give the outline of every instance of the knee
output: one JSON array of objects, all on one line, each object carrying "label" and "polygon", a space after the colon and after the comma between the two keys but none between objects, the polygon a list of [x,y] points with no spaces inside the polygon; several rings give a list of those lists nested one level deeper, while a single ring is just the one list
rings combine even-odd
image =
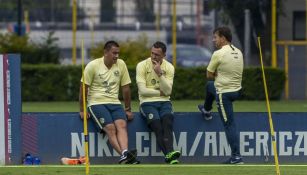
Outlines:
[{"label": "knee", "polygon": [[104,127],[104,131],[106,132],[109,137],[115,135],[116,135],[116,128],[114,124],[112,123],[113,124],[109,124]]},{"label": "knee", "polygon": [[162,123],[164,126],[168,126],[168,127],[173,125],[173,121],[174,117],[173,114],[169,113],[171,114],[166,114],[162,116]]},{"label": "knee", "polygon": [[125,120],[116,120],[115,123],[116,130],[121,131],[122,130],[126,130],[127,128],[127,124]]},{"label": "knee", "polygon": [[149,124],[149,128],[156,133],[159,133],[163,131],[161,123],[161,121],[157,119],[158,120],[152,120]]}]

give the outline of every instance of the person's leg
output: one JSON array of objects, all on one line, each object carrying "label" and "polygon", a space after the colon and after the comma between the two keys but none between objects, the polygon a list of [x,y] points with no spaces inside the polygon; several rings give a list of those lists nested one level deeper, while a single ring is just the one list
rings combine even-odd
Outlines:
[{"label": "person's leg", "polygon": [[158,118],[157,120],[153,120],[153,121],[149,123],[149,128],[154,132],[156,136],[156,140],[159,147],[165,156],[167,153],[164,142],[164,138],[162,124],[160,120]]},{"label": "person's leg", "polygon": [[205,98],[204,107],[206,111],[210,111],[212,110],[212,106],[216,96],[216,90],[214,85],[214,81],[208,81],[206,87],[206,96]]},{"label": "person's leg", "polygon": [[165,147],[163,139],[163,130],[159,114],[157,107],[158,109],[157,102],[146,102],[140,105],[140,112],[144,118],[145,118],[150,129],[155,133],[157,141],[157,143],[162,152],[165,154],[167,153]]},{"label": "person's leg", "polygon": [[163,114],[161,121],[163,132],[163,140],[165,147],[166,152],[172,152],[174,150],[173,147],[173,115],[171,114],[165,114],[164,116]]},{"label": "person's leg", "polygon": [[178,151],[174,151],[173,144],[173,122],[174,118],[173,113],[172,106],[171,102],[167,101],[168,102],[161,102],[160,105],[160,113],[162,126],[163,132],[163,141],[165,146],[166,152],[167,153],[165,159],[166,157],[166,162],[173,164],[178,163],[177,159],[180,157],[181,153]]},{"label": "person's leg", "polygon": [[208,81],[206,85],[206,95],[205,100],[203,105],[201,104],[198,105],[198,108],[202,114],[205,119],[208,120],[212,119],[212,115],[210,111],[211,111],[213,103],[215,99],[216,94],[216,90],[214,85],[214,81]]},{"label": "person's leg", "polygon": [[232,155],[231,159],[229,159],[228,163],[243,163],[240,153],[240,146],[239,135],[237,131],[236,124],[234,118],[233,110],[233,106],[232,102],[238,97],[238,92],[230,92],[228,93],[218,94],[217,97],[218,110],[222,121],[224,126],[226,137],[229,144],[230,144]]},{"label": "person's leg", "polygon": [[120,148],[121,152],[120,151],[121,156],[119,162],[119,163],[123,164],[123,163],[127,164],[131,164],[136,162],[140,162],[136,160],[137,154],[137,150],[128,150],[128,137],[127,124],[127,120],[126,115],[123,108],[120,104],[108,104],[107,106],[108,108],[111,112],[112,119],[113,119],[116,130],[116,138]]},{"label": "person's leg", "polygon": [[116,129],[112,119],[111,115],[109,111],[105,106],[106,105],[93,105],[88,108],[88,109],[91,118],[94,122],[98,129],[99,129],[100,133],[104,132],[107,134],[109,142],[116,151],[120,154],[121,154],[121,149],[119,144],[117,140],[116,133]]},{"label": "person's leg", "polygon": [[117,137],[117,130],[115,124],[112,123],[107,125],[104,128],[104,130],[108,137],[109,142],[116,151],[117,153],[121,155],[123,150],[121,146],[120,145],[119,141]]},{"label": "person's leg", "polygon": [[127,124],[127,120],[123,107],[119,104],[108,104],[107,106],[110,112],[115,126],[116,132],[116,138],[121,150],[121,153],[126,150],[128,150],[128,141]]},{"label": "person's leg", "polygon": [[123,150],[128,150],[128,139],[127,126],[127,122],[125,120],[121,119],[118,119],[114,121],[114,123],[116,130],[116,138],[118,142],[121,152],[125,151]]},{"label": "person's leg", "polygon": [[173,147],[173,120],[174,116],[173,115],[172,106],[171,102],[167,101],[169,102],[160,102],[160,109],[159,114],[161,117],[161,121],[163,132],[163,140],[165,147],[167,153],[171,152],[174,150]]}]

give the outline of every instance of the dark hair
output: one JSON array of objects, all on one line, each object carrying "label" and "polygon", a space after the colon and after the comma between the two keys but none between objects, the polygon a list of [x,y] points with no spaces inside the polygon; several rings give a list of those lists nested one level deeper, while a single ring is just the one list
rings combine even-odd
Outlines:
[{"label": "dark hair", "polygon": [[219,35],[220,37],[223,36],[225,37],[228,42],[231,42],[232,40],[232,35],[231,30],[227,27],[220,27],[216,28],[213,32],[215,35],[215,33]]},{"label": "dark hair", "polygon": [[153,45],[154,48],[161,48],[162,52],[165,53],[166,53],[167,47],[166,49],[166,45],[162,42],[160,41],[156,41]]},{"label": "dark hair", "polygon": [[104,46],[104,50],[108,51],[114,46],[115,47],[119,47],[119,45],[116,41],[110,40],[111,41],[107,41]]}]

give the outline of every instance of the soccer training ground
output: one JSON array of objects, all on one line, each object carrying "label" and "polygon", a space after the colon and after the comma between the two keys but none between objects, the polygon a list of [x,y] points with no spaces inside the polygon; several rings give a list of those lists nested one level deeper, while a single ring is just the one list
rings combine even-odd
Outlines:
[{"label": "soccer training ground", "polygon": [[[170,165],[154,164],[156,165],[148,164],[144,164],[142,165],[91,165],[89,174],[94,175],[272,175],[276,174],[275,165],[260,164],[230,165],[202,164],[188,164]],[[50,165],[48,166],[4,166],[0,167],[0,175],[85,175],[85,166],[54,166]],[[306,175],[307,171],[307,165],[280,165],[280,175]]]}]

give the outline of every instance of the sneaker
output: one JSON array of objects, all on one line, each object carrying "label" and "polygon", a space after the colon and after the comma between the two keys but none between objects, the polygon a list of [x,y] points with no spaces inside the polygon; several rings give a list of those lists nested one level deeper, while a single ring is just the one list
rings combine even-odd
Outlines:
[{"label": "sneaker", "polygon": [[86,162],[86,157],[85,156],[81,156],[80,158],[79,156],[79,160],[80,164],[85,164]]},{"label": "sneaker", "polygon": [[172,160],[175,160],[179,158],[181,154],[179,151],[171,151],[173,152],[169,152],[167,155],[166,153],[165,160],[167,163],[171,163]]},{"label": "sneaker", "polygon": [[203,117],[204,117],[205,120],[211,120],[212,119],[212,115],[210,111],[207,111],[205,110],[203,105],[201,104],[199,104],[198,107],[199,111],[201,112]]},{"label": "sneaker", "polygon": [[129,161],[126,162],[126,164],[140,164],[141,162],[135,158],[136,159],[133,159]]},{"label": "sneaker", "polygon": [[70,158],[65,157],[61,158],[61,160],[62,164],[67,165],[77,165],[84,164],[85,162],[85,157],[80,157],[79,159],[75,158]]},{"label": "sneaker", "polygon": [[133,150],[129,151],[125,151],[121,156],[119,162],[119,164],[126,164],[134,159],[136,159],[137,155],[137,150]]},{"label": "sneaker", "polygon": [[169,165],[170,164],[172,165],[175,164],[179,164],[179,161],[175,159],[175,160],[170,161]]},{"label": "sneaker", "polygon": [[234,157],[232,157],[227,160],[228,161],[222,162],[225,164],[244,164],[242,157],[238,156]]}]

